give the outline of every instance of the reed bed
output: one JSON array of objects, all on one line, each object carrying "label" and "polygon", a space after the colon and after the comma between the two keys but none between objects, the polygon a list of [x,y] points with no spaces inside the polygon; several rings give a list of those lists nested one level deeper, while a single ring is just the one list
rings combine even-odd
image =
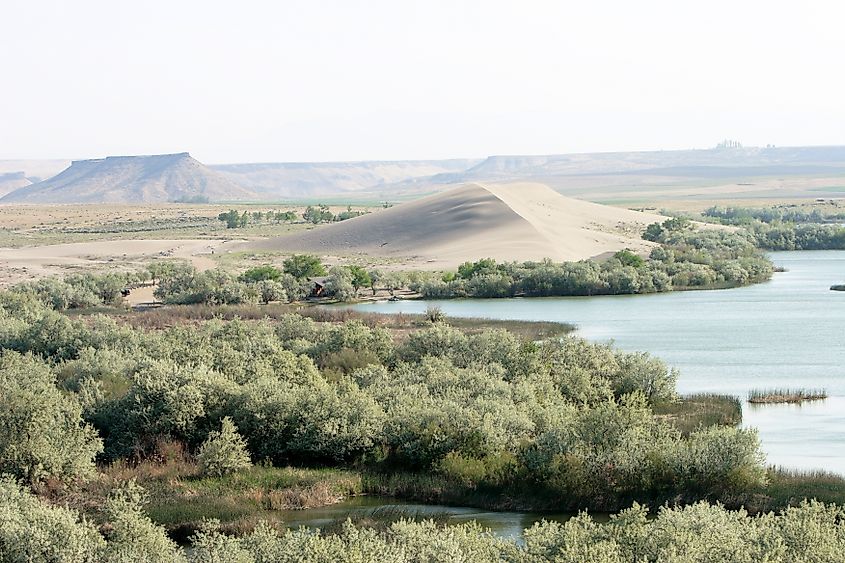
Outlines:
[{"label": "reed bed", "polygon": [[810,401],[823,400],[827,398],[827,392],[823,389],[787,388],[773,388],[769,389],[755,389],[750,391],[746,400],[752,404],[800,403],[806,401]]}]

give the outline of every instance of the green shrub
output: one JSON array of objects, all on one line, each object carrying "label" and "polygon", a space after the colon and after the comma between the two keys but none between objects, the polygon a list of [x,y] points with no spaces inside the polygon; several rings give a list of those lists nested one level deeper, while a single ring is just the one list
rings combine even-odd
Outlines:
[{"label": "green shrub", "polygon": [[22,562],[54,562],[99,563],[105,543],[94,525],[69,508],[50,506],[42,502],[8,476],[0,476],[0,561],[13,563]]},{"label": "green shrub", "polygon": [[94,471],[94,458],[102,449],[102,443],[93,428],[83,422],[81,407],[74,397],[62,394],[55,384],[55,377],[48,367],[36,359],[13,352],[3,352],[0,356],[0,424],[0,470],[31,482],[50,477],[65,479],[90,476]]},{"label": "green shrub", "polygon": [[294,254],[283,261],[283,268],[284,272],[298,279],[302,279],[321,276],[325,276],[326,272],[325,268],[318,257],[313,255],[298,255]]},{"label": "green shrub", "polygon": [[177,563],[185,561],[182,551],[173,541],[168,538],[163,528],[154,524],[144,512],[144,505],[148,502],[145,490],[133,481],[129,481],[116,489],[111,493],[106,504],[106,511],[108,522],[107,543],[101,556],[103,561],[142,561],[148,563]]},{"label": "green shrub", "polygon": [[197,455],[201,471],[204,475],[219,477],[245,469],[251,466],[251,461],[244,439],[238,434],[237,429],[229,417],[223,417],[220,432],[212,431],[201,447]]}]

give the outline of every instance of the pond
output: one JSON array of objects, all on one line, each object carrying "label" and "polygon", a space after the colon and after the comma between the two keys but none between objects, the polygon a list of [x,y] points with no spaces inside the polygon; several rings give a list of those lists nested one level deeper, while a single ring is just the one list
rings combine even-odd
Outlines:
[{"label": "pond", "polygon": [[[521,540],[523,530],[542,520],[564,522],[574,515],[567,513],[547,513],[486,511],[482,509],[440,505],[418,504],[390,498],[361,496],[352,498],[334,505],[298,511],[282,511],[281,518],[289,528],[297,528],[301,526],[312,528],[324,528],[342,523],[348,517],[354,520],[361,518],[388,519],[402,516],[408,518],[433,518],[438,521],[453,524],[459,524],[474,521],[494,534],[505,539]],[[593,517],[599,521],[606,521],[609,517],[605,514],[598,514]]]},{"label": "pond", "polygon": [[745,397],[750,389],[781,387],[825,388],[829,396],[828,400],[800,405],[744,407],[744,424],[758,428],[769,464],[801,469],[823,469],[845,474],[845,292],[830,291],[830,285],[845,282],[845,251],[797,251],[771,253],[774,262],[788,271],[776,273],[770,282],[736,289],[680,292],[648,295],[553,298],[482,299],[381,302],[356,305],[355,309],[387,313],[421,313],[430,305],[439,305],[447,316],[568,322],[577,326],[577,334],[592,340],[613,342],[623,350],[652,352],[680,370],[678,389],[680,393],[715,392]]}]

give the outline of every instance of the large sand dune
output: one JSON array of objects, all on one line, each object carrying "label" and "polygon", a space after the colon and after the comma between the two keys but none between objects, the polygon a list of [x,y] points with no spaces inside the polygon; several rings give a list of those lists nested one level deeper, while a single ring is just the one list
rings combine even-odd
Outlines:
[{"label": "large sand dune", "polygon": [[327,255],[346,255],[355,254],[391,258],[407,258],[405,265],[429,268],[453,267],[465,261],[489,257],[502,261],[540,260],[547,257],[559,262],[592,258],[627,248],[639,252],[646,252],[653,244],[641,239],[640,234],[646,224],[665,219],[661,216],[601,205],[562,196],[544,185],[535,183],[483,184],[473,183],[448,191],[371,214],[305,232],[247,244],[241,249],[311,252]]}]

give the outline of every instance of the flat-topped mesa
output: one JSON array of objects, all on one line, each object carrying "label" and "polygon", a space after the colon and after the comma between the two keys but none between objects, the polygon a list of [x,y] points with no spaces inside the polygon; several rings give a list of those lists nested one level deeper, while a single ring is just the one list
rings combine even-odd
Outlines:
[{"label": "flat-topped mesa", "polygon": [[4,203],[160,203],[174,201],[195,200],[219,201],[252,200],[256,198],[255,193],[244,188],[222,174],[212,170],[190,156],[188,152],[167,154],[132,156],[109,156],[104,158],[73,161],[70,167],[50,179],[15,190],[0,199]]},{"label": "flat-topped mesa", "polygon": [[101,158],[73,160],[70,165],[79,165],[89,163],[116,162],[121,161],[135,161],[140,159],[165,161],[176,160],[183,158],[191,158],[190,152],[170,153],[154,155],[120,155],[108,156]]},{"label": "flat-topped mesa", "polygon": [[326,255],[353,254],[413,259],[408,266],[429,269],[452,268],[463,262],[487,257],[502,261],[551,260],[562,261],[588,259],[625,249],[646,254],[655,244],[642,240],[641,233],[647,224],[664,220],[662,216],[611,207],[565,197],[540,183],[490,184],[470,183],[451,190],[328,226],[246,245],[251,250],[307,251]]}]

